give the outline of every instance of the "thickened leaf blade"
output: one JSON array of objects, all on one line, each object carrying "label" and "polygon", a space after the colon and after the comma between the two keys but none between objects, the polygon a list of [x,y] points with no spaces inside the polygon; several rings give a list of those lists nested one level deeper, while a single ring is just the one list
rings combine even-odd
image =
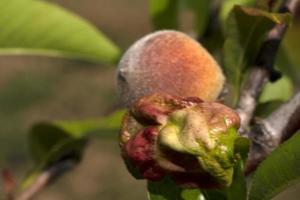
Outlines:
[{"label": "thickened leaf blade", "polygon": [[243,75],[248,67],[254,64],[254,61],[256,57],[264,39],[268,31],[270,31],[275,25],[279,24],[288,23],[290,18],[290,14],[283,14],[271,13],[261,10],[247,7],[235,6],[231,12],[230,16],[227,22],[226,30],[227,34],[226,39],[224,46],[224,55],[223,59],[224,63],[225,71],[227,75],[227,79],[231,86],[234,98],[234,105],[237,101],[241,83],[243,78]]},{"label": "thickened leaf blade", "polygon": [[299,147],[300,139],[300,134],[295,134],[294,136],[284,143],[278,148],[260,164],[253,176],[252,183],[250,189],[249,196],[249,200],[266,200],[271,199],[283,190],[300,181],[300,151]]},{"label": "thickened leaf blade", "polygon": [[32,0],[2,0],[0,3],[0,54],[27,54],[53,56],[58,56],[77,59],[81,59],[86,61],[97,62],[113,63],[117,61],[121,51],[103,34],[92,25],[78,16],[56,5],[49,2]]}]

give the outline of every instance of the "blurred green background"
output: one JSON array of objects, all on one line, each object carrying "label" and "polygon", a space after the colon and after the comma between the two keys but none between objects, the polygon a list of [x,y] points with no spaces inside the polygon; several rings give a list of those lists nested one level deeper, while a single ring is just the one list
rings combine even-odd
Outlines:
[{"label": "blurred green background", "polygon": [[[26,134],[30,126],[36,122],[47,120],[61,119],[68,120],[80,119],[103,116],[119,104],[116,92],[114,66],[95,65],[63,59],[31,56],[0,56],[0,167],[12,169],[17,181],[25,176],[25,172],[32,167],[32,165],[27,148]],[[118,143],[114,140],[93,139],[88,146],[81,164],[72,171],[68,173],[40,194],[38,200],[69,200],[120,199],[124,200],[135,199],[146,199],[145,182],[134,180],[128,173],[119,155]],[[55,0],[55,2],[85,18],[98,27],[117,44],[124,50],[137,39],[151,31],[150,19],[148,15],[148,1],[135,0]],[[295,65],[300,62],[300,42],[299,38],[300,30],[299,26],[295,25],[290,30],[285,42],[291,61]],[[299,199],[295,193],[300,193],[297,186],[280,195],[276,198],[294,200]],[[289,71],[294,77],[294,86],[299,89],[300,74]],[[188,30],[191,25],[189,13],[185,13],[183,17],[186,21],[183,28]],[[0,199],[5,197],[0,190]]]}]

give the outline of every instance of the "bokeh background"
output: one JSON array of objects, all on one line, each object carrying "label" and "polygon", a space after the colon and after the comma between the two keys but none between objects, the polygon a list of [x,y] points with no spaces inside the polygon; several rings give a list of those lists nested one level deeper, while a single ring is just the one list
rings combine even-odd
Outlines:
[{"label": "bokeh background", "polygon": [[[59,119],[70,120],[97,117],[105,115],[118,105],[118,100],[116,91],[114,66],[102,65],[94,65],[81,62],[55,58],[28,56],[0,56],[0,168],[8,168],[12,170],[15,178],[19,180],[25,176],[26,171],[33,166],[27,148],[27,131],[32,124],[39,121]],[[79,166],[62,177],[38,196],[37,200],[94,200],[98,199],[109,200],[116,199],[129,200],[141,200],[146,199],[145,182],[134,180],[127,172],[119,155],[119,149],[116,140],[94,138],[90,143]],[[95,25],[124,50],[137,39],[151,31],[151,24],[148,15],[148,2],[139,0],[52,0],[56,3],[80,15]],[[289,56],[294,64],[300,62],[300,29],[296,22],[289,32],[285,42]],[[284,199],[295,200],[300,198],[300,186],[298,185],[279,195],[276,199]],[[189,13],[184,13],[183,19],[187,21],[183,28],[188,30],[191,25]],[[300,74],[295,73],[294,86],[299,87]],[[0,199],[5,199],[2,195],[2,185],[0,185]]]}]

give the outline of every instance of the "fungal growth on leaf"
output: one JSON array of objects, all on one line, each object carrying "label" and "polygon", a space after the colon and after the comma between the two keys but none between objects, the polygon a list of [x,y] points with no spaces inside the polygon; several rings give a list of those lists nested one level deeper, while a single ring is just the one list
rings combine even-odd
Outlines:
[{"label": "fungal growth on leaf", "polygon": [[196,41],[187,35],[177,31],[171,31],[167,30],[155,32],[144,37],[139,40],[130,47],[124,55],[119,64],[117,73],[119,93],[124,104],[128,106],[141,97],[154,93],[165,93],[178,96],[186,96],[184,97],[195,96],[207,101],[212,101],[216,99],[222,90],[225,78],[220,67],[211,55]]},{"label": "fungal growth on leaf", "polygon": [[238,138],[239,118],[235,111],[219,103],[206,102],[197,97],[178,97],[165,94],[154,94],[143,97],[134,103],[125,116],[122,124],[122,128],[120,132],[120,144],[122,155],[128,169],[135,178],[153,181],[158,181],[167,176],[171,177],[177,184],[183,187],[218,188],[229,186],[232,180],[234,165],[240,158],[234,148],[236,139]]}]

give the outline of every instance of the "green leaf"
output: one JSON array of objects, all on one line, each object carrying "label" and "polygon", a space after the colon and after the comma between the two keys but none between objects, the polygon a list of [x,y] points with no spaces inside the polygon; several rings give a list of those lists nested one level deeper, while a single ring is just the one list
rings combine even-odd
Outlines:
[{"label": "green leaf", "polygon": [[226,23],[226,21],[230,12],[233,8],[235,5],[246,6],[253,6],[255,2],[255,0],[222,0],[221,6],[220,8],[219,17],[222,24],[225,25]]},{"label": "green leaf", "polygon": [[264,118],[271,114],[273,112],[281,105],[285,102],[281,100],[270,100],[272,101],[267,101],[263,103],[259,103],[256,108],[255,110],[255,114],[254,115],[259,117]]},{"label": "green leaf", "polygon": [[242,161],[246,162],[245,161],[247,160],[248,154],[250,147],[250,140],[247,138],[243,137],[239,137],[235,140],[234,147],[234,153],[239,155],[240,156],[241,156]]},{"label": "green leaf", "polygon": [[117,138],[117,134],[120,127],[122,118],[125,110],[121,110],[101,119],[96,119],[77,121],[66,121],[44,122],[34,125],[29,134],[29,144],[30,152],[35,162],[34,170],[32,170],[24,181],[24,188],[42,171],[55,163],[64,160],[71,160],[75,162],[79,162],[85,147],[89,134],[94,133],[98,135],[102,138],[109,137]]},{"label": "green leaf", "polygon": [[293,93],[293,85],[291,81],[287,76],[283,76],[282,78],[275,82],[274,83],[268,82],[264,88],[261,95],[259,99],[259,102],[266,102],[270,101],[275,100],[287,101],[288,100],[292,97]]},{"label": "green leaf", "polygon": [[246,162],[249,150],[250,144],[250,140],[244,137],[239,137],[235,140],[234,147],[234,152],[237,157],[236,158],[238,159],[234,167],[234,172],[233,179],[231,184],[228,188],[218,189],[208,190],[204,190],[202,191],[204,195],[206,200],[246,200],[247,196],[247,190],[246,179],[244,175],[244,163]]},{"label": "green leaf", "polygon": [[183,200],[181,196],[182,189],[177,186],[170,178],[164,178],[163,180],[156,182],[148,181],[147,187],[148,191],[148,199],[151,200]]},{"label": "green leaf", "polygon": [[267,157],[265,161],[262,162],[254,173],[249,193],[249,200],[268,200],[273,198],[279,193],[292,185],[297,183],[300,179],[300,150],[299,146],[300,140],[300,134],[295,134],[294,136],[284,143],[271,153],[271,155]]},{"label": "green leaf", "polygon": [[[288,50],[288,43],[287,45],[286,42],[282,44],[281,45],[278,52],[276,57],[276,61],[275,65],[281,73],[282,73],[293,81],[295,85],[299,84],[300,81],[299,76],[299,64],[292,59],[291,51],[290,53]],[[293,54],[297,54],[295,55],[298,56],[298,53],[293,51]],[[286,35],[285,38],[287,38]]]},{"label": "green leaf", "polygon": [[226,40],[224,46],[224,58],[223,56],[225,71],[227,75],[228,82],[231,84],[234,102],[234,106],[236,104],[238,96],[240,90],[240,86],[247,67],[253,65],[257,54],[260,47],[265,37],[267,32],[271,29],[277,24],[288,23],[290,18],[290,14],[283,14],[269,13],[265,11],[252,8],[243,7],[239,6],[235,6],[233,9],[227,22],[226,29],[227,35]]},{"label": "green leaf", "polygon": [[191,10],[194,16],[194,29],[198,38],[199,37],[204,33],[205,29],[207,26],[209,18],[211,3],[213,2],[209,0],[200,0],[202,1],[196,0],[181,0],[181,1],[187,9]]},{"label": "green leaf", "polygon": [[242,160],[235,164],[234,171],[233,181],[230,187],[222,189],[214,189],[202,190],[205,200],[246,200],[247,196],[247,192],[246,179],[244,175],[243,164]]},{"label": "green leaf", "polygon": [[205,200],[227,200],[226,195],[224,192],[224,190],[209,189],[207,190],[202,191],[205,198]]},{"label": "green leaf", "polygon": [[202,194],[201,193],[200,189],[184,189],[181,194],[182,199],[185,200],[199,200],[202,198],[200,198]]},{"label": "green leaf", "polygon": [[27,0],[0,0],[0,54],[29,54],[53,56],[58,56],[76,59],[81,59],[87,61],[113,63],[117,61],[120,54],[120,50],[103,34],[88,22],[76,15],[54,4],[45,1]]},{"label": "green leaf", "polygon": [[149,11],[150,9],[150,16],[152,20],[153,26],[155,30],[166,29],[178,29],[178,0],[150,0]]},{"label": "green leaf", "polygon": [[[246,179],[244,175],[244,162],[241,160],[237,162],[234,168],[234,172],[233,181],[230,187],[226,189],[226,200],[246,200],[247,198],[247,190]],[[243,143],[247,141],[247,144],[243,144],[242,146],[247,146],[247,153],[248,155],[249,145],[249,140],[245,139],[247,140],[243,140]]]}]

